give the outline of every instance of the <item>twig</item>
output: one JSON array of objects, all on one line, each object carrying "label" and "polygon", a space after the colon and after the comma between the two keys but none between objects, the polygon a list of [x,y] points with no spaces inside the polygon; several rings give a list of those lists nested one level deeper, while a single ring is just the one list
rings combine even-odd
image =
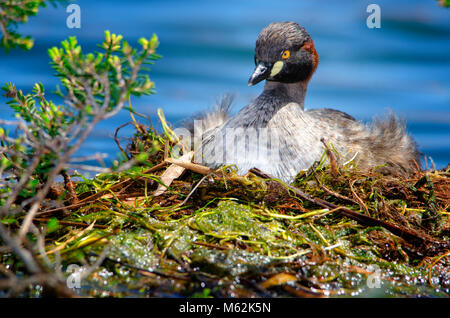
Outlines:
[{"label": "twig", "polygon": [[[124,151],[120,144],[120,141],[119,141],[117,136],[120,129],[131,123],[129,122],[124,124],[123,124],[116,129],[114,135],[114,139],[120,151],[126,156],[129,161],[130,157],[126,151]],[[130,113],[131,115],[131,110]]]},{"label": "twig", "polygon": [[336,178],[339,174],[338,166],[337,163],[336,159],[334,155],[330,149],[324,138],[321,138],[320,140],[324,145],[326,149],[326,151],[330,161],[330,170],[333,177]]},{"label": "twig", "polygon": [[358,201],[358,205],[365,211],[366,215],[370,215],[368,209],[362,200],[356,193],[353,187],[353,186],[356,181],[357,180],[354,180],[350,182],[350,189],[353,195],[356,199]]},{"label": "twig", "polygon": [[214,171],[211,168],[201,165],[188,162],[183,162],[176,159],[168,158],[164,160],[170,163],[175,164],[189,170],[205,175],[209,174]]},{"label": "twig", "polygon": [[[58,220],[58,223],[64,225],[80,227],[84,227],[86,228],[92,225],[93,224],[87,224],[85,223],[68,221]],[[47,222],[51,219],[47,218],[34,218],[33,222],[34,221],[41,222]],[[94,225],[95,228],[105,229],[109,227],[105,225]]]},{"label": "twig", "polygon": [[[86,203],[91,202],[101,197],[106,193],[120,189],[127,185],[129,182],[133,182],[135,181],[144,179],[144,177],[140,177],[136,179],[129,178],[122,181],[112,186],[107,190],[103,190],[97,193],[85,198],[81,200],[80,199],[80,203]],[[162,162],[145,171],[144,174],[148,174],[156,171],[162,168],[168,164],[166,162]]]},{"label": "twig", "polygon": [[68,201],[69,201],[70,204],[75,204],[79,201],[77,196],[73,182],[70,177],[64,169],[61,173],[64,179],[64,183],[67,191],[68,191],[69,195],[70,196]]},{"label": "twig", "polygon": [[346,196],[340,194],[329,189],[321,183],[315,174],[314,172],[313,174],[315,179],[319,186],[326,192],[340,199],[348,201],[354,204],[358,205],[358,202]]},{"label": "twig", "polygon": [[36,216],[41,216],[39,217],[50,215],[48,214],[53,214],[53,213],[62,211],[67,210],[73,209],[79,207],[85,206],[85,205],[90,202],[80,202],[78,203],[60,207],[47,210],[37,213],[36,212]]},{"label": "twig", "polygon": [[34,171],[40,162],[43,149],[38,149],[38,150],[28,168],[17,184],[12,190],[10,195],[8,199],[4,204],[0,210],[0,214],[6,213],[7,209],[9,209],[15,201],[20,192],[26,184],[30,179]]},{"label": "twig", "polygon": [[428,277],[428,281],[431,287],[435,287],[432,282],[432,278],[431,276],[433,267],[442,259],[450,255],[450,251],[447,251],[447,252],[440,256],[429,266]]},{"label": "twig", "polygon": [[81,272],[80,279],[83,279],[87,277],[97,269],[103,262],[106,258],[108,254],[110,246],[109,243],[103,250],[94,263],[86,269]]},{"label": "twig", "polygon": [[199,186],[210,174],[203,176],[202,178],[195,186],[183,201],[179,206],[183,206],[187,201],[190,197],[195,191]]},{"label": "twig", "polygon": [[42,272],[42,271],[38,263],[34,259],[31,252],[21,247],[16,239],[11,237],[5,227],[0,223],[0,236],[5,244],[12,248],[15,254],[21,258],[24,264],[28,271],[32,274],[37,274]]},{"label": "twig", "polygon": [[202,246],[208,247],[221,250],[228,250],[231,248],[227,247],[214,244],[207,243],[203,242],[197,242],[195,241],[191,244]]}]

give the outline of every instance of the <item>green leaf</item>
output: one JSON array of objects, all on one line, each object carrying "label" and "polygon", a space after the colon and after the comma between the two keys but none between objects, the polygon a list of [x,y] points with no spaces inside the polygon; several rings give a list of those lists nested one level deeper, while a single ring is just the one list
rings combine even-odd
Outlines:
[{"label": "green leaf", "polygon": [[57,231],[59,227],[59,222],[57,218],[53,217],[47,223],[47,233],[51,233]]}]

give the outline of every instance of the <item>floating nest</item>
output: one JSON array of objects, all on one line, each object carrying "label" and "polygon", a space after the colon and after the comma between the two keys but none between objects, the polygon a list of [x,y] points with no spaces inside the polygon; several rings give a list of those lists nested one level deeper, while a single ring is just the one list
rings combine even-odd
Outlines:
[{"label": "floating nest", "polygon": [[[79,296],[190,297],[386,297],[450,296],[450,221],[449,217],[450,187],[449,169],[416,172],[408,178],[386,176],[376,172],[364,173],[326,165],[325,159],[307,171],[300,172],[293,184],[287,185],[254,168],[245,176],[237,175],[233,166],[213,170],[186,162],[177,164],[167,158],[177,141],[166,134],[160,135],[154,130],[140,126],[124,152],[130,158],[146,153],[141,163],[126,171],[100,174],[90,179],[78,179],[68,175],[58,194],[65,204],[56,205],[50,197],[34,220],[35,224],[47,227],[45,252],[50,261],[59,261],[64,269],[75,264],[93,269],[74,291]],[[8,263],[13,272],[24,270],[13,254],[2,254],[2,264]],[[40,290],[35,287],[27,292],[40,296]]]}]

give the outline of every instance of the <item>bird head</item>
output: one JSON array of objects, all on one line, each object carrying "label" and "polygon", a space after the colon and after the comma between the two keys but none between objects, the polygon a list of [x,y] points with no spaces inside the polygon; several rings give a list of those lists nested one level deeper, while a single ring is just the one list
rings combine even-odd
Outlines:
[{"label": "bird head", "polygon": [[255,85],[263,80],[274,81],[284,83],[292,83],[308,81],[311,77],[317,67],[319,58],[314,46],[313,40],[304,28],[296,23],[292,22],[276,22],[265,27],[258,36],[255,49],[255,63],[256,67],[248,82],[249,86]]}]

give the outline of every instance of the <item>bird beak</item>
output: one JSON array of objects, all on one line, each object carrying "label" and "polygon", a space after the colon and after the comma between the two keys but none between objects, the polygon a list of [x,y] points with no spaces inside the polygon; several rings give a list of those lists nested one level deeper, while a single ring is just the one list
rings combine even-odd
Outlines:
[{"label": "bird beak", "polygon": [[248,86],[252,86],[262,81],[263,80],[268,78],[271,72],[272,67],[266,63],[262,62],[260,62],[256,67],[248,82]]}]

